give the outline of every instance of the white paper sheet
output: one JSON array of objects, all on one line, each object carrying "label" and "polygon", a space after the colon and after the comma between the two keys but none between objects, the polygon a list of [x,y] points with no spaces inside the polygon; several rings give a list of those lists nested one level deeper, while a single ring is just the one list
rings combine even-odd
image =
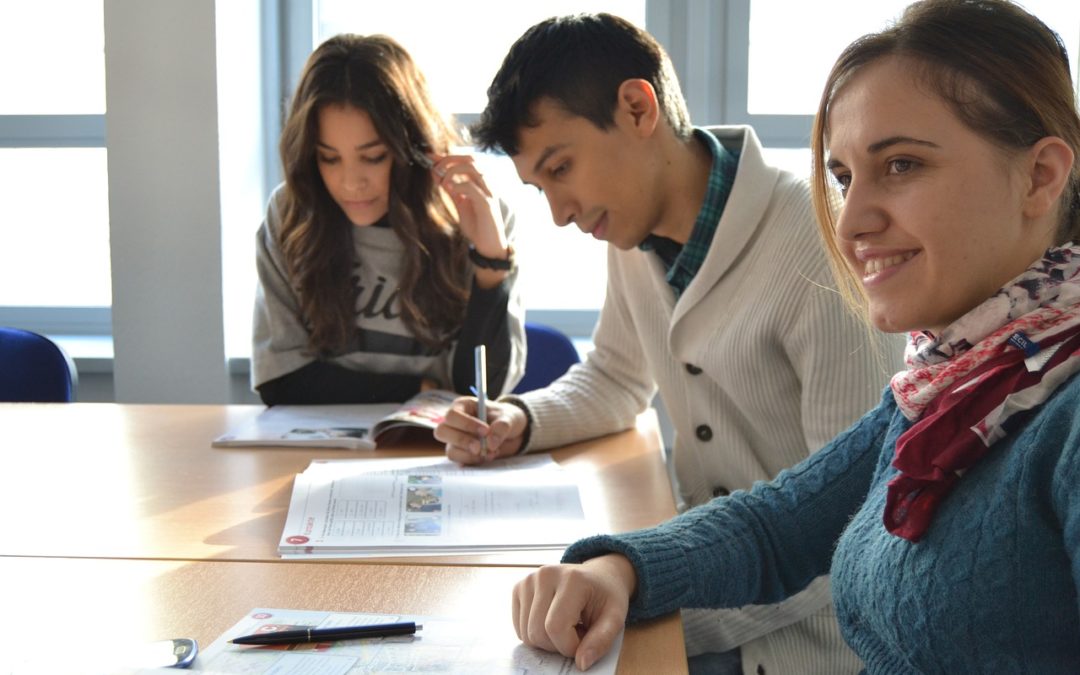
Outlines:
[{"label": "white paper sheet", "polygon": [[[258,608],[252,611],[200,653],[193,667],[195,672],[243,673],[249,675],[358,675],[362,673],[417,673],[459,675],[482,673],[529,675],[563,674],[579,672],[571,659],[523,645],[514,637],[509,615],[495,619],[504,622],[494,628],[445,618]],[[228,643],[231,638],[265,630],[264,626],[277,625],[283,629],[303,627],[324,627],[383,623],[412,620],[424,627],[414,636],[270,647],[245,647]],[[620,634],[610,652],[589,669],[589,674],[614,675],[623,638]]]},{"label": "white paper sheet", "polygon": [[278,551],[286,558],[342,557],[459,554],[530,549],[560,549],[589,533],[575,481],[548,456],[512,458],[480,467],[463,467],[447,460],[427,458],[376,460],[316,460],[295,479],[290,506]]}]

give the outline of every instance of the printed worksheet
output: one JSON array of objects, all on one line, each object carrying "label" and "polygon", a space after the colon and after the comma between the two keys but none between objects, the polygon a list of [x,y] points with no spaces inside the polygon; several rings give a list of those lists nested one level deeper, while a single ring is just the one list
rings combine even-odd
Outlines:
[{"label": "printed worksheet", "polygon": [[560,549],[589,533],[575,479],[548,456],[514,458],[479,467],[465,467],[444,459],[423,458],[378,460],[316,460],[295,479],[290,507],[278,549],[284,557],[422,555],[476,553],[528,549]]},{"label": "printed worksheet", "polygon": [[[192,669],[197,672],[241,673],[248,675],[356,675],[370,673],[413,673],[457,675],[484,673],[523,675],[559,674],[579,672],[571,659],[523,645],[513,635],[513,630],[495,630],[491,627],[432,617],[328,612],[259,608],[252,611],[200,653]],[[375,624],[413,620],[424,627],[416,635],[282,646],[242,646],[227,642],[237,636],[286,630]],[[587,672],[599,675],[614,675],[622,642],[621,633],[611,651]]]}]

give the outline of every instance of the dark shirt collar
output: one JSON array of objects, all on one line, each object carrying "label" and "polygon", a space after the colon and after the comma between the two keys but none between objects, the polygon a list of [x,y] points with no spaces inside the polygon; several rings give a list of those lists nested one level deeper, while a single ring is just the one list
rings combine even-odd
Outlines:
[{"label": "dark shirt collar", "polygon": [[713,158],[708,178],[706,194],[695,221],[690,237],[684,246],[671,239],[650,234],[638,247],[642,250],[655,252],[664,265],[668,282],[678,297],[687,288],[702,265],[710,247],[720,219],[734,183],[738,165],[738,153],[725,149],[714,135],[706,129],[694,128],[694,137],[708,148]]}]

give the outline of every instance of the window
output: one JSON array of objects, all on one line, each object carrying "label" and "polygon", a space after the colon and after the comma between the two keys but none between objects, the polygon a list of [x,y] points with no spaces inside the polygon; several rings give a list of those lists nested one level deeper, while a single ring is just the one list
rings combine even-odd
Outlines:
[{"label": "window", "polygon": [[0,69],[0,89],[19,93],[0,99],[0,179],[5,196],[0,208],[0,323],[53,333],[106,334],[112,329],[109,314],[111,298],[107,175],[104,124],[105,103],[103,3],[83,0],[43,0],[32,3],[5,2],[0,27],[0,60],[10,66]]},{"label": "window", "polygon": [[[727,71],[733,75],[725,80],[726,112],[727,123],[753,124],[766,147],[769,157],[778,164],[795,172],[808,173],[810,161],[808,145],[811,125],[823,84],[834,61],[844,47],[860,35],[882,29],[889,21],[899,17],[910,0],[882,0],[872,3],[855,3],[826,0],[810,3],[793,3],[786,0],[729,0],[727,28]],[[1041,19],[1061,36],[1070,56],[1072,72],[1076,76],[1080,49],[1080,3],[1065,3],[1058,0],[1025,0],[1023,6]],[[821,30],[807,30],[808,26],[820,26]]]},{"label": "window", "polygon": [[[839,50],[858,35],[881,28],[907,5],[909,0],[884,0],[874,3],[793,3],[788,0],[729,0],[713,2],[682,2],[671,0],[566,0],[508,5],[497,0],[475,0],[465,12],[460,4],[407,0],[379,5],[341,0],[314,0],[310,3],[278,1],[276,33],[263,39],[281,54],[280,97],[270,97],[277,115],[313,45],[338,32],[385,33],[400,41],[417,60],[441,109],[465,125],[475,120],[485,102],[484,91],[510,45],[528,26],[550,15],[608,10],[646,27],[665,46],[675,65],[693,120],[698,124],[751,124],[761,138],[768,160],[801,176],[810,173],[809,134],[820,85]],[[518,242],[526,300],[532,319],[552,322],[574,335],[588,335],[603,298],[606,267],[603,245],[581,236],[572,228],[553,228],[545,200],[533,190],[522,188],[506,157],[482,156],[481,165],[499,193],[514,205],[519,217]],[[1074,73],[1080,45],[1080,5],[1052,0],[1031,0],[1023,3],[1062,35],[1073,61]],[[228,320],[242,324],[242,331],[249,331],[247,314],[235,311]],[[272,167],[268,190],[281,178]],[[276,131],[271,124],[269,148],[276,140]],[[559,259],[558,273],[552,273],[551,259]],[[234,305],[251,306],[247,295]],[[267,153],[277,163],[276,151]]]},{"label": "window", "polygon": [[[746,110],[749,115],[814,115],[826,75],[843,47],[862,35],[881,29],[890,21],[900,17],[909,0],[879,0],[873,3],[856,3],[822,0],[812,3],[791,3],[784,0],[752,0],[750,4]],[[1080,4],[1048,0],[1026,0],[1022,5],[1041,19],[1061,36],[1070,55],[1072,73],[1077,72],[1077,53],[1080,49]],[[827,40],[818,32],[806,30],[806,26],[827,25]]]},{"label": "window", "polygon": [[486,105],[486,90],[509,48],[525,30],[548,17],[568,14],[605,11],[619,15],[641,26],[645,25],[645,0],[548,0],[544,2],[508,4],[502,0],[472,0],[466,5],[459,3],[433,3],[426,0],[400,0],[394,3],[357,3],[351,0],[319,0],[314,21],[314,44],[318,43],[335,34],[345,32],[368,34],[382,33],[391,36],[406,48],[424,73],[436,104],[444,112],[468,116],[478,114]]},{"label": "window", "polygon": [[[338,32],[387,33],[403,44],[424,72],[439,109],[465,126],[478,118],[486,102],[486,89],[512,42],[531,25],[551,15],[608,10],[644,26],[647,0],[563,0],[527,5],[486,0],[470,3],[466,12],[460,5],[412,0],[380,5],[342,0],[314,0],[310,2],[264,1],[262,70],[265,129],[263,144],[267,167],[263,203],[281,179],[276,143],[286,105],[306,58],[317,44]],[[589,336],[606,289],[606,248],[571,228],[555,228],[544,196],[522,185],[508,158],[494,154],[481,154],[477,160],[494,191],[511,205],[517,217],[516,242],[529,318],[551,324],[575,336]],[[242,209],[232,209],[224,202],[226,262],[224,298],[228,356],[239,357],[250,355],[254,265],[253,226],[262,216],[247,199]],[[230,37],[241,24],[219,8],[219,33],[226,24]],[[478,37],[474,39],[454,38],[454,59],[445,58],[448,34]],[[223,105],[236,85],[220,86]],[[219,54],[219,70],[235,58]],[[559,259],[558,274],[552,274],[551,259]],[[237,77],[222,72],[218,78],[238,82]],[[235,73],[250,73],[250,66],[242,65]],[[223,147],[223,165],[228,161]]]},{"label": "window", "polygon": [[[219,51],[219,98],[223,112],[236,111],[233,121],[221,122],[222,181],[234,181],[222,192],[226,245],[225,313],[230,355],[245,355],[249,350],[253,280],[251,243],[267,197],[277,180],[277,124],[289,86],[315,42],[338,31],[389,32],[409,48],[427,74],[441,108],[468,124],[484,104],[484,91],[510,43],[530,24],[550,14],[605,10],[624,16],[652,32],[671,53],[694,119],[698,124],[745,123],[754,125],[772,161],[805,174],[810,117],[826,70],[839,48],[857,34],[879,28],[900,11],[905,1],[792,3],[781,0],[731,0],[712,2],[665,0],[564,0],[541,3],[476,2],[468,5],[422,2],[358,3],[347,0],[250,0],[217,4],[225,49]],[[112,300],[105,125],[103,0],[6,0],[0,6],[0,86],[19,95],[0,97],[0,179],[5,197],[0,206],[0,322],[57,334],[110,335]],[[484,170],[519,213],[519,244],[531,317],[553,316],[569,333],[586,334],[603,298],[605,274],[604,246],[568,228],[554,228],[544,199],[522,186],[505,158],[483,156]],[[1028,0],[1024,4],[1060,33],[1071,55],[1074,74],[1080,49],[1080,3]],[[455,59],[445,58],[447,33],[467,37],[455,41]],[[263,105],[257,110],[250,103],[262,89]],[[252,130],[258,142],[241,135]]]},{"label": "window", "polygon": [[[644,27],[646,16],[646,0],[568,0],[508,4],[500,0],[475,0],[467,5],[410,0],[375,5],[344,0],[320,0],[313,23],[315,44],[340,32],[383,33],[392,36],[409,51],[425,75],[437,106],[464,125],[477,119],[486,104],[486,90],[512,44],[529,27],[551,16],[588,12],[611,12]],[[574,227],[558,228],[553,225],[547,201],[533,189],[523,187],[508,157],[493,155],[481,157],[479,163],[494,190],[514,208],[517,218],[517,249],[524,295],[531,317],[538,317],[538,310],[591,310],[586,335],[590,333],[595,311],[602,305],[606,286],[606,246],[582,236]],[[569,318],[542,314],[558,323]],[[579,333],[567,324],[563,328]]]}]

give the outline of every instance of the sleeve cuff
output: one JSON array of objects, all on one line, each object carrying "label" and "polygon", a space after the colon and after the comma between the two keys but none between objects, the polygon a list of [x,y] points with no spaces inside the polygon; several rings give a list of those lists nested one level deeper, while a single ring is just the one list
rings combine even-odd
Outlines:
[{"label": "sleeve cuff", "polygon": [[519,398],[511,395],[500,397],[499,401],[513,405],[523,411],[527,420],[527,426],[523,435],[522,444],[516,454],[519,455],[526,454],[528,451],[534,420],[533,416],[527,404]]},{"label": "sleeve cuff", "polygon": [[598,535],[581,540],[568,547],[562,557],[562,563],[580,563],[589,559],[612,553],[620,554],[627,558],[634,568],[637,576],[637,587],[630,603],[627,621],[630,623],[651,618],[685,606],[696,606],[690,596],[687,571],[688,562],[676,538],[664,530],[650,528],[617,535]]}]

